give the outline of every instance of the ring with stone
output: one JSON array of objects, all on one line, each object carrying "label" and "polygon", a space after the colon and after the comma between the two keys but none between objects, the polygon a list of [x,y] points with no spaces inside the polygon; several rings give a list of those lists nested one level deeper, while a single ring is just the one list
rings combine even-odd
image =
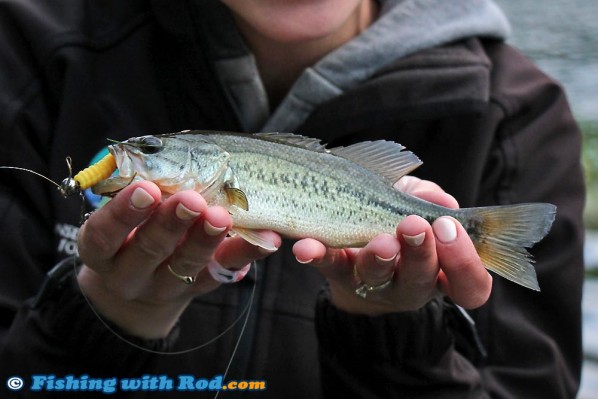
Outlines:
[{"label": "ring with stone", "polygon": [[391,285],[394,275],[394,269],[388,279],[388,280],[379,284],[369,284],[365,283],[359,274],[356,264],[353,268],[353,273],[357,286],[355,290],[355,294],[365,300],[369,293],[383,290]]}]

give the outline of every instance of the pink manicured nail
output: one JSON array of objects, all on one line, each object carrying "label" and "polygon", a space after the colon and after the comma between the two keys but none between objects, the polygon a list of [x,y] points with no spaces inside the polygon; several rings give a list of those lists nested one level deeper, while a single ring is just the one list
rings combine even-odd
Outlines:
[{"label": "pink manicured nail", "polygon": [[389,258],[383,258],[377,255],[375,255],[375,259],[377,263],[381,266],[387,266],[396,259],[398,254],[396,254]]},{"label": "pink manicured nail", "polygon": [[182,220],[190,220],[195,218],[199,216],[200,212],[193,211],[188,208],[181,203],[179,203],[175,209],[175,213],[178,218]]},{"label": "pink manicured nail", "polygon": [[130,198],[131,203],[135,208],[140,209],[144,209],[150,207],[155,201],[153,197],[146,191],[140,187],[133,192]]},{"label": "pink manicured nail", "polygon": [[456,240],[457,236],[457,229],[454,221],[447,217],[442,217],[433,222],[432,226],[436,237],[443,243],[450,243]]},{"label": "pink manicured nail", "polygon": [[309,264],[309,263],[313,262],[314,259],[301,260],[298,258],[296,258],[297,262],[301,264]]},{"label": "pink manicured nail", "polygon": [[216,236],[220,234],[227,229],[225,228],[227,227],[216,227],[211,224],[206,220],[204,223],[204,231],[210,236]]},{"label": "pink manicured nail", "polygon": [[252,264],[249,264],[237,271],[238,275],[238,280],[236,281],[239,281],[246,276],[249,271],[250,271],[251,265]]},{"label": "pink manicured nail", "polygon": [[258,250],[261,254],[266,255],[270,255],[277,251],[275,250],[271,250],[266,248],[260,247],[258,245]]},{"label": "pink manicured nail", "polygon": [[426,235],[425,231],[421,233],[414,236],[412,236],[404,234],[402,235],[405,241],[409,246],[414,247],[419,247],[424,242]]}]

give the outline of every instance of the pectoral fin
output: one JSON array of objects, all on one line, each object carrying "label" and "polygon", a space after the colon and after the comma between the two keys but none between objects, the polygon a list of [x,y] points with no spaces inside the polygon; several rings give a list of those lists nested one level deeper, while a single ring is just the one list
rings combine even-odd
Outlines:
[{"label": "pectoral fin", "polygon": [[229,203],[238,207],[246,211],[249,211],[248,201],[246,196],[244,192],[240,189],[229,185],[225,185],[224,190],[227,196]]}]

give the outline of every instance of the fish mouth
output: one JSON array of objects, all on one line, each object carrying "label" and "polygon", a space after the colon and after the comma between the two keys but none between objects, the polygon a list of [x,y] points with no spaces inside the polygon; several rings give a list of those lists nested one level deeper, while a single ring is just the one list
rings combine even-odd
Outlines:
[{"label": "fish mouth", "polygon": [[91,187],[92,192],[97,195],[106,196],[113,196],[129,185],[135,181],[142,180],[141,178],[136,175],[130,178],[125,178],[118,176],[112,177],[104,180]]},{"label": "fish mouth", "polygon": [[92,192],[97,195],[110,196],[114,195],[129,185],[134,181],[141,179],[134,170],[133,163],[129,155],[121,143],[108,146],[109,152],[114,156],[118,172],[118,176],[110,177],[98,183],[91,187]]},{"label": "fish mouth", "polygon": [[123,178],[130,178],[134,175],[133,167],[133,163],[131,158],[128,152],[122,143],[117,144],[108,146],[109,152],[114,156],[117,167],[119,172],[119,176]]}]

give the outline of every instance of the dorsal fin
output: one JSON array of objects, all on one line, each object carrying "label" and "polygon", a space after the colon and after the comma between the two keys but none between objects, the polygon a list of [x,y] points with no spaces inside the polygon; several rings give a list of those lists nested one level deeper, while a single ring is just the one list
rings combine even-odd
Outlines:
[{"label": "dorsal fin", "polygon": [[256,133],[252,135],[265,140],[266,140],[303,148],[313,151],[318,152],[328,152],[325,145],[321,143],[320,139],[313,138],[305,136],[289,133],[268,132],[266,133]]},{"label": "dorsal fin", "polygon": [[397,143],[383,140],[375,141],[360,142],[346,147],[338,147],[330,149],[331,153],[342,157],[352,161],[373,172],[381,176],[391,184],[393,184],[402,177],[417,168],[423,163],[416,155],[409,151],[403,151],[405,147]]}]

